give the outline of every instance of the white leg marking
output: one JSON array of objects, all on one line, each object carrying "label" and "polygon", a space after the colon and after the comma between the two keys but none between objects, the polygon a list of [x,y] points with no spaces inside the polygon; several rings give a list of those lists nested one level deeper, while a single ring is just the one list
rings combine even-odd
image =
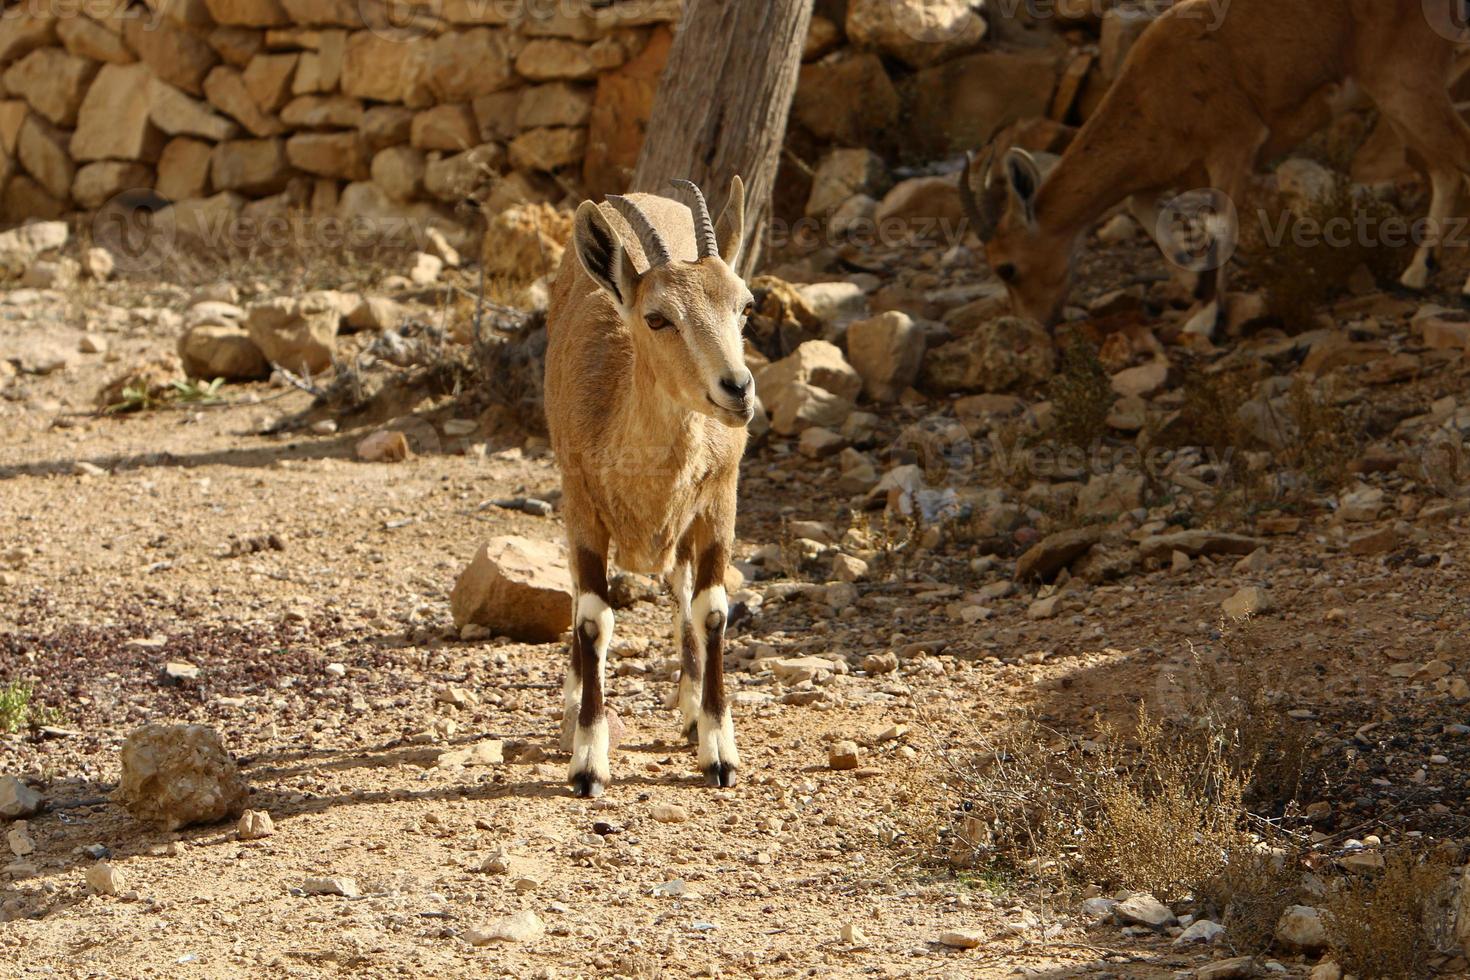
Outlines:
[{"label": "white leg marking", "polygon": [[704,647],[703,637],[695,627],[691,612],[691,569],[688,563],[677,567],[667,578],[676,602],[674,641],[680,657],[681,667],[677,690],[669,707],[677,706],[680,718],[680,731],[686,733],[697,725],[700,671]]},{"label": "white leg marking", "polygon": [[1186,333],[1202,335],[1208,339],[1213,337],[1219,320],[1219,300],[1212,300],[1189,318],[1182,329]]},{"label": "white leg marking", "polygon": [[[604,713],[598,717],[589,725],[576,724],[569,767],[569,782],[579,785],[579,776],[588,787],[592,796],[599,796],[610,779],[608,722]],[[605,677],[606,655],[611,641],[614,625],[614,614],[610,607],[595,594],[585,593],[577,598],[575,629],[581,631],[590,623],[595,630],[593,649],[595,660],[594,668],[598,688],[605,692]]]},{"label": "white leg marking", "polygon": [[1431,200],[1426,222],[1426,231],[1411,263],[1399,280],[1401,285],[1412,290],[1422,290],[1427,286],[1432,260],[1443,236],[1444,224],[1449,215],[1462,178],[1458,172],[1437,172],[1430,174],[1431,190]]},{"label": "white leg marking", "polygon": [[[697,726],[698,760],[701,771],[707,776],[722,769],[739,769],[740,762],[735,743],[732,717],[727,703],[718,716],[700,704]],[[723,586],[715,585],[696,596],[692,608],[692,620],[697,629],[705,630],[718,629],[722,633],[728,618],[728,600]]]},{"label": "white leg marking", "polygon": [[580,685],[569,665],[565,676],[563,688],[564,706],[559,748],[564,752],[572,752],[577,715],[580,703]]}]

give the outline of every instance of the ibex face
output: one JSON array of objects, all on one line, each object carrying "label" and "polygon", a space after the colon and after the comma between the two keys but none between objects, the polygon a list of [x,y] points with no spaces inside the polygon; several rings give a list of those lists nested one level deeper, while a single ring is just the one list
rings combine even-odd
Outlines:
[{"label": "ibex face", "polygon": [[981,169],[983,192],[977,199],[973,184],[976,158],[970,153],[960,183],[961,197],[985,249],[988,265],[1005,285],[1014,313],[1031,318],[1050,328],[1059,321],[1072,282],[1076,235],[1051,231],[1037,218],[1036,201],[1043,177],[1032,156],[1021,149],[1011,149],[1004,158],[1005,181],[991,181],[989,157]]},{"label": "ibex face", "polygon": [[690,181],[675,181],[691,194],[697,255],[693,261],[672,259],[667,245],[633,199],[609,195],[608,201],[618,209],[638,237],[650,268],[639,274],[616,231],[598,205],[585,201],[575,214],[574,245],[585,272],[611,296],[632,338],[636,359],[682,408],[716,418],[730,427],[745,427],[754,415],[755,396],[753,376],[744,362],[742,330],[754,302],[750,291],[732,268],[738,260],[743,234],[744,186],[738,177],[732,181],[730,198],[717,226],[710,219],[702,194]]}]

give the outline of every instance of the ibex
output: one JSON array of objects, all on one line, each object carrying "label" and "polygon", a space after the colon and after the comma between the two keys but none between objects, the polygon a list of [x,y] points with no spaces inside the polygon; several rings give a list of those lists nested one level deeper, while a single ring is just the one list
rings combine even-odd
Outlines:
[{"label": "ibex", "polygon": [[[976,199],[973,153],[961,178],[961,194],[994,273],[1004,281],[1015,310],[1053,326],[1059,318],[1070,287],[1076,250],[1084,231],[1121,199],[1173,262],[1188,264],[1157,236],[1161,195],[1203,175],[1209,185],[1236,203],[1254,166],[1286,152],[1329,120],[1336,99],[1356,82],[1427,168],[1432,193],[1426,233],[1400,282],[1415,291],[1425,287],[1459,182],[1470,167],[1470,130],[1455,111],[1447,87],[1461,0],[1233,0],[1218,21],[1213,0],[1183,0],[1158,18],[1137,40],[1114,84],[1045,179],[1030,154],[1013,148],[1002,158],[1003,179],[994,179],[992,149],[983,166],[984,192]],[[1221,312],[1226,274],[1223,261],[1199,276],[1186,331],[1212,335]]]},{"label": "ibex", "polygon": [[610,545],[624,570],[666,575],[676,602],[675,636],[682,657],[678,700],[685,737],[697,740],[699,764],[709,786],[733,786],[739,761],[723,678],[723,640],[728,614],[724,577],[734,539],[738,470],[755,404],[754,380],[744,361],[742,331],[754,299],[735,269],[744,231],[744,188],[737,176],[717,225],[712,222],[703,196],[691,181],[674,181],[686,190],[693,208],[653,195],[609,196],[607,204],[582,203],[575,214],[572,243],[578,261],[564,263],[553,287],[548,317],[545,402],[551,441],[562,476],[563,503],[574,589],[574,615],[570,663],[564,687],[563,748],[571,753],[569,781],[578,796],[598,797],[609,783],[609,738],[603,691],[606,656],[614,626],[606,576]]}]

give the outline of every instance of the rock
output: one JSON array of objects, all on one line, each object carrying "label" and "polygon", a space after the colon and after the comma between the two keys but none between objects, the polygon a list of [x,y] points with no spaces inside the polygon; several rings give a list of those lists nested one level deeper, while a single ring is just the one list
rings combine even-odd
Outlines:
[{"label": "rock", "polygon": [[965,218],[956,180],[951,177],[917,177],[898,182],[880,201],[874,213],[874,221],[886,239],[895,236],[940,240],[947,236],[956,241]]},{"label": "rock", "polygon": [[922,386],[937,393],[976,392],[1001,392],[1050,379],[1055,366],[1055,351],[1053,342],[1045,330],[1033,321],[1006,316],[982,324],[969,335],[936,348],[925,356],[921,377]]},{"label": "rock", "polygon": [[1201,919],[1189,924],[1174,941],[1175,946],[1195,944],[1208,944],[1212,943],[1225,932],[1225,928],[1218,923],[1207,919]]},{"label": "rock", "polygon": [[35,852],[35,844],[28,832],[28,823],[24,820],[17,820],[8,831],[6,836],[8,847],[15,856],[23,858]]},{"label": "rock", "polygon": [[516,57],[515,71],[530,81],[585,80],[595,77],[598,69],[591,59],[588,46],[561,39],[544,39],[538,38],[528,42]]},{"label": "rock", "polygon": [[688,812],[681,806],[674,804],[656,804],[649,813],[656,822],[674,824],[687,822],[689,818]]},{"label": "rock", "polygon": [[833,770],[842,771],[857,769],[861,762],[861,751],[857,744],[851,741],[839,741],[832,744],[828,750],[828,757],[829,767]]},{"label": "rock", "polygon": [[27,116],[20,129],[16,154],[22,166],[51,196],[63,202],[68,199],[77,168],[69,154],[63,132],[33,113]]},{"label": "rock", "polygon": [[377,463],[390,463],[406,461],[412,456],[411,448],[404,433],[400,430],[385,429],[376,431],[359,441],[355,450],[357,458],[362,462]]},{"label": "rock", "polygon": [[841,942],[851,945],[858,946],[866,944],[868,940],[866,935],[860,927],[854,923],[844,923],[841,928],[839,933]]},{"label": "rock", "polygon": [[840,553],[834,557],[832,566],[833,576],[840,582],[855,582],[860,581],[867,577],[869,569],[868,563],[855,557]]},{"label": "rock", "polygon": [[[801,308],[805,307],[820,324],[839,324],[864,317],[868,314],[867,298],[861,287],[854,283],[842,281],[805,284],[795,287],[797,298],[796,308],[790,312],[799,321],[805,320]],[[777,280],[767,279],[766,282],[774,284]]]},{"label": "rock", "polygon": [[1394,526],[1385,526],[1353,537],[1347,542],[1350,554],[1361,556],[1371,556],[1388,553],[1399,545],[1399,533]]},{"label": "rock", "polygon": [[260,349],[242,328],[218,324],[201,324],[186,331],[178,340],[178,352],[188,377],[205,379],[224,378],[228,380],[247,380],[263,378],[269,375],[269,367]]},{"label": "rock", "polygon": [[1119,395],[1126,398],[1131,397],[1148,398],[1163,388],[1167,381],[1170,366],[1167,358],[1157,357],[1142,364],[1119,371],[1111,377],[1111,387]]},{"label": "rock", "polygon": [[246,809],[242,813],[237,826],[237,838],[243,841],[261,839],[274,835],[274,829],[273,822],[268,812],[260,810]]},{"label": "rock", "polygon": [[307,877],[302,884],[302,891],[311,896],[339,896],[347,898],[358,898],[361,894],[358,884],[353,877],[337,876],[339,877]]},{"label": "rock", "polygon": [[942,932],[939,937],[939,944],[956,949],[974,949],[984,944],[987,937],[985,933],[979,930],[971,929],[955,929]]},{"label": "rock", "polygon": [[367,180],[370,176],[370,157],[367,144],[356,131],[326,133],[298,132],[285,140],[285,156],[292,166],[307,173],[328,178],[352,181]]},{"label": "rock", "polygon": [[151,104],[149,94],[150,70],[143,64],[116,65],[108,64],[101,67],[80,107],[77,125],[69,146],[71,157],[78,162],[108,159],[135,160],[153,160],[163,144],[163,136],[151,120]]},{"label": "rock", "polygon": [[869,674],[876,675],[890,673],[896,670],[898,666],[898,659],[895,653],[889,651],[879,653],[867,654],[859,663],[859,668]]},{"label": "rock", "polygon": [[89,247],[84,253],[81,262],[81,267],[86,276],[96,282],[104,282],[110,278],[115,268],[115,261],[111,253],[104,248],[96,247]]},{"label": "rock", "polygon": [[126,891],[128,887],[126,878],[121,870],[106,862],[100,861],[87,869],[85,876],[86,884],[96,894],[111,896],[116,896]]},{"label": "rock", "polygon": [[1215,962],[1199,967],[1193,975],[1200,980],[1237,980],[1253,977],[1256,972],[1257,957],[1253,956],[1241,956]]},{"label": "rock", "polygon": [[823,459],[840,453],[847,442],[843,437],[829,429],[813,426],[802,431],[798,440],[798,452],[811,459]]},{"label": "rock", "polygon": [[212,112],[207,104],[190,97],[178,89],[157,78],[151,78],[148,85],[149,119],[161,132],[171,136],[188,135],[215,142],[231,138],[238,133],[239,127],[230,119]]},{"label": "rock", "polygon": [[12,275],[20,275],[43,253],[61,248],[68,242],[69,230],[64,221],[42,221],[29,224],[0,233],[0,268]]},{"label": "rock", "polygon": [[1315,205],[1328,199],[1335,191],[1337,182],[1333,172],[1321,164],[1305,158],[1293,157],[1276,166],[1275,177],[1278,192],[1287,199],[1292,209],[1299,214],[1305,214]]},{"label": "rock", "polygon": [[27,269],[21,280],[21,286],[39,289],[65,290],[74,287],[78,279],[80,268],[76,260],[64,256],[54,260],[38,260]]},{"label": "rock", "polygon": [[833,393],[848,402],[854,401],[862,389],[863,383],[861,376],[844,358],[840,349],[827,341],[813,340],[801,344],[792,354],[761,369],[756,374],[757,389],[768,402],[782,388],[795,382],[806,383]]},{"label": "rock", "polygon": [[1248,555],[1265,544],[1258,538],[1206,529],[1198,529],[1153,536],[1144,539],[1139,545],[1140,556],[1145,559],[1161,559],[1170,557],[1174,551],[1179,551],[1190,557],[1221,554]]},{"label": "rock", "polygon": [[1352,852],[1338,859],[1338,863],[1343,869],[1355,874],[1365,875],[1382,871],[1387,864],[1382,853],[1378,851],[1365,849]]},{"label": "rock", "polygon": [[572,214],[547,204],[537,203],[507,208],[488,220],[481,252],[482,265],[487,276],[504,276],[519,281],[535,279],[555,271],[560,265],[572,228]]},{"label": "rock", "polygon": [[247,314],[246,327],[249,335],[269,362],[299,374],[321,374],[331,367],[335,350],[335,340],[342,314],[337,304],[322,294],[309,293],[300,298],[280,297],[251,305]]},{"label": "rock", "polygon": [[1059,593],[1046,598],[1033,600],[1029,605],[1026,612],[1027,619],[1033,621],[1040,621],[1054,618],[1058,613],[1058,605],[1062,597]]},{"label": "rock", "polygon": [[1114,915],[1123,925],[1139,925],[1159,929],[1172,924],[1177,921],[1173,912],[1149,893],[1137,892],[1118,902],[1114,909]]},{"label": "rock", "polygon": [[170,831],[193,824],[214,822],[239,812],[249,787],[216,731],[201,725],[173,725],[149,724],[128,734],[121,751],[121,780],[113,796],[138,820],[153,822]]},{"label": "rock", "polygon": [[846,341],[852,366],[862,379],[863,390],[870,399],[881,402],[894,401],[917,380],[924,356],[925,344],[924,332],[907,314],[897,311],[889,311],[872,318],[851,323],[847,328]]},{"label": "rock", "polygon": [[526,910],[495,921],[485,926],[467,929],[464,934],[465,939],[473,945],[482,946],[497,942],[531,942],[541,939],[547,930],[544,923],[534,911]]},{"label": "rock", "polygon": [[792,119],[820,140],[848,146],[869,145],[874,137],[894,124],[900,113],[900,99],[878,56],[869,52],[844,54],[840,53],[815,63],[802,65],[792,109]]},{"label": "rock", "polygon": [[980,8],[969,0],[854,0],[847,6],[846,31],[849,40],[862,47],[874,48],[915,68],[939,63],[978,46],[986,34],[987,26]]},{"label": "rock", "polygon": [[1303,952],[1316,952],[1326,948],[1329,941],[1325,922],[1320,911],[1313,907],[1293,904],[1284,910],[1275,927],[1275,938],[1288,947]]},{"label": "rock", "polygon": [[1145,486],[1144,474],[1116,471],[1093,475],[1078,493],[1075,508],[1078,516],[1086,518],[1117,515],[1137,508],[1142,505]]},{"label": "rock", "polygon": [[1264,614],[1271,611],[1274,607],[1269,595],[1263,588],[1256,586],[1248,586],[1238,590],[1235,594],[1225,600],[1221,604],[1222,611],[1231,619],[1243,619]]},{"label": "rock", "polygon": [[985,145],[1004,127],[1017,120],[1046,116],[1057,78],[1057,57],[1053,50],[1039,46],[1018,50],[996,50],[964,55],[921,70],[906,84],[904,93],[913,109],[901,120],[910,145],[919,153],[941,156]]},{"label": "rock", "polygon": [[390,298],[377,296],[368,296],[363,298],[348,314],[345,321],[347,325],[355,330],[365,330],[382,331],[396,330],[408,315],[403,306]]},{"label": "rock", "polygon": [[812,426],[838,428],[853,410],[852,402],[823,388],[797,381],[786,384],[775,391],[761,394],[763,407],[771,413],[771,428],[783,435],[795,435]]},{"label": "rock", "polygon": [[1377,487],[1359,486],[1342,494],[1339,500],[1337,513],[1341,520],[1349,522],[1367,522],[1376,520],[1386,505],[1384,491]]},{"label": "rock", "polygon": [[1343,980],[1343,970],[1334,960],[1323,960],[1313,967],[1308,976],[1308,980]]},{"label": "rock", "polygon": [[456,582],[449,600],[457,629],[472,621],[504,635],[527,642],[552,643],[571,625],[571,583],[566,561],[556,545],[515,536],[500,536],[483,545]]},{"label": "rock", "polygon": [[845,673],[845,665],[839,668],[838,662],[815,656],[781,659],[771,663],[772,672],[783,684],[794,685],[810,680],[820,682],[828,678],[835,672],[841,670]]},{"label": "rock", "polygon": [[1101,538],[1101,527],[1089,526],[1054,533],[1045,537],[1021,555],[1017,562],[1015,581],[1027,581],[1037,579],[1049,582],[1064,568],[1090,551]]},{"label": "rock", "polygon": [[507,148],[508,159],[513,167],[519,170],[550,172],[580,163],[586,152],[586,129],[567,127],[543,127],[526,131],[515,138]]},{"label": "rock", "polygon": [[179,684],[186,681],[193,681],[198,679],[201,670],[194,664],[182,661],[169,661],[164,664],[162,672],[162,681],[166,686]]},{"label": "rock", "polygon": [[430,285],[437,281],[443,269],[443,260],[426,252],[416,252],[411,257],[411,265],[409,271],[409,280],[415,284],[422,286]]},{"label": "rock", "polygon": [[94,403],[102,410],[129,403],[133,393],[142,392],[149,398],[156,399],[171,390],[174,381],[183,380],[182,366],[176,355],[168,354],[136,363],[128,369],[114,377],[99,389]]},{"label": "rock", "polygon": [[885,191],[889,182],[888,170],[882,159],[870,150],[839,148],[829,151],[819,162],[812,179],[812,189],[805,208],[806,215],[819,217],[831,214],[852,197],[859,194],[876,195]]}]

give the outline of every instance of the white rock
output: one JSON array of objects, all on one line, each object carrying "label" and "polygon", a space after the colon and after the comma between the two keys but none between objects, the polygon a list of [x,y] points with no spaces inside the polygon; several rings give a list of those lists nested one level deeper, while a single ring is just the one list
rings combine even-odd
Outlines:
[{"label": "white rock", "polygon": [[1282,914],[1276,926],[1275,933],[1276,939],[1291,948],[1307,952],[1320,950],[1328,946],[1328,937],[1325,923],[1319,910],[1311,906],[1294,905],[1288,907]]},{"label": "white rock", "polygon": [[1114,914],[1119,921],[1128,925],[1142,925],[1157,929],[1174,923],[1176,918],[1170,909],[1150,894],[1137,891],[1115,905]]},{"label": "white rock", "polygon": [[44,801],[42,795],[29,787],[13,776],[2,776],[0,780],[0,818],[13,819],[33,816],[40,810]]},{"label": "white rock", "polygon": [[239,840],[252,840],[265,838],[273,835],[274,831],[273,823],[268,812],[250,809],[246,809],[242,814],[237,826],[237,832]]},{"label": "white rock", "polygon": [[96,894],[115,896],[127,890],[127,880],[121,870],[106,862],[99,862],[87,870],[85,876],[86,883]]},{"label": "white rock", "polygon": [[340,896],[348,898],[357,898],[361,894],[357,883],[353,877],[309,877],[303,882],[302,889],[307,895],[322,896]]},{"label": "white rock", "polygon": [[689,815],[685,808],[676,804],[657,804],[651,810],[650,814],[655,821],[662,823],[683,823],[688,821]]},{"label": "white rock", "polygon": [[1197,943],[1205,944],[1212,943],[1225,931],[1224,927],[1218,923],[1207,919],[1201,919],[1190,924],[1174,941],[1175,946]]}]

